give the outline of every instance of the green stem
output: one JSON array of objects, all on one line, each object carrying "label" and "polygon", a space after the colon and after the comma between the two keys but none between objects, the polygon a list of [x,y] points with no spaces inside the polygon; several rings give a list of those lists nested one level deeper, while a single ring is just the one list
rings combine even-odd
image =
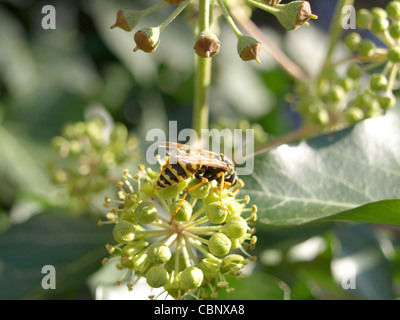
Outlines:
[{"label": "green stem", "polygon": [[[208,90],[211,80],[211,74],[212,60],[209,58],[203,58],[195,55],[195,77],[194,100],[194,106],[192,124],[193,130],[194,128],[199,138],[201,135],[201,129],[207,129],[209,120],[209,107],[207,102]],[[200,33],[209,30],[209,20],[210,0],[199,0],[199,22],[198,26],[199,28],[198,32]]]},{"label": "green stem", "polygon": [[164,22],[159,26],[160,30],[160,32],[166,28],[184,9],[188,4],[189,4],[190,0],[186,0],[179,4],[179,5]]},{"label": "green stem", "polygon": [[151,13],[162,7],[167,4],[165,1],[163,1],[161,2],[141,11],[142,15],[142,17]]},{"label": "green stem", "polygon": [[386,91],[386,93],[390,93],[393,89],[393,88],[395,81],[398,70],[398,64],[394,64],[391,69],[389,76],[388,85]]},{"label": "green stem", "polygon": [[334,16],[333,16],[329,32],[330,37],[329,38],[330,40],[327,53],[325,58],[325,62],[322,69],[323,70],[330,66],[332,62],[331,59],[334,49],[341,36],[343,32],[343,29],[341,25],[342,18],[343,14],[342,15],[342,10],[345,5],[352,5],[354,2],[354,0],[339,0],[336,7]]},{"label": "green stem", "polygon": [[246,0],[246,2],[260,9],[268,12],[273,14],[275,13],[277,13],[281,10],[268,5],[255,1],[251,0]]},{"label": "green stem", "polygon": [[226,20],[231,27],[234,32],[237,36],[238,37],[242,36],[242,34],[236,25],[229,12],[225,5],[224,0],[217,0],[219,6]]}]

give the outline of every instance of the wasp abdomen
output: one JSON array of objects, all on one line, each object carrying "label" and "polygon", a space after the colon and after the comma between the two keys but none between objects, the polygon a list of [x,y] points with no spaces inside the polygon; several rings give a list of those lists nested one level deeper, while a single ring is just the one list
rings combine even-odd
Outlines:
[{"label": "wasp abdomen", "polygon": [[177,159],[176,163],[167,163],[166,166],[160,175],[157,181],[156,189],[160,189],[172,186],[189,178],[192,176],[200,169],[201,165],[197,164],[186,163]]}]

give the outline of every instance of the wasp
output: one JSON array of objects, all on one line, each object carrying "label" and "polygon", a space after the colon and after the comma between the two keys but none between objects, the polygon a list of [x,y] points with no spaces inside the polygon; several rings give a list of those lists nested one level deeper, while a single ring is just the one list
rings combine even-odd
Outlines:
[{"label": "wasp", "polygon": [[151,199],[154,199],[154,191],[165,188],[171,187],[193,176],[201,181],[198,184],[186,189],[184,194],[180,202],[169,223],[171,224],[180,207],[188,194],[202,185],[210,182],[216,180],[220,191],[220,201],[225,210],[229,211],[222,201],[222,189],[238,185],[233,191],[234,193],[243,186],[236,173],[233,161],[224,155],[200,149],[187,145],[171,142],[163,142],[159,143],[159,148],[165,148],[168,155],[167,162],[163,166],[160,174],[153,187]]}]

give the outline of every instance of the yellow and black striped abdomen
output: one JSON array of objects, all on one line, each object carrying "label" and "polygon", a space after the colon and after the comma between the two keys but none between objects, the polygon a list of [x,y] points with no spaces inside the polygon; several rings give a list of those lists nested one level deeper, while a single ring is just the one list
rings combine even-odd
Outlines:
[{"label": "yellow and black striped abdomen", "polygon": [[201,165],[188,163],[180,160],[176,160],[176,163],[167,163],[164,168],[157,181],[156,185],[156,189],[160,189],[170,187],[189,178],[195,174],[201,167]]}]

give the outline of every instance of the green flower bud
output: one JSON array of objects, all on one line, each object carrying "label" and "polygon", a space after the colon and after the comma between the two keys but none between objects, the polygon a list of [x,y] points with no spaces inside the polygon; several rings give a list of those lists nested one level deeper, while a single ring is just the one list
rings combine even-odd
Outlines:
[{"label": "green flower bud", "polygon": [[385,18],[373,18],[371,26],[371,31],[376,34],[380,34],[385,32],[389,27],[389,21]]},{"label": "green flower bud", "polygon": [[377,98],[375,98],[369,102],[369,104],[365,106],[364,110],[365,118],[369,118],[376,117],[382,115],[382,110],[379,103]]},{"label": "green flower bud", "polygon": [[[209,183],[205,183],[190,192],[191,196],[198,199],[204,199],[208,196],[210,192],[211,184]],[[196,185],[201,181],[195,178],[188,184],[188,188],[192,187]]]},{"label": "green flower bud", "polygon": [[365,39],[361,41],[358,47],[358,51],[361,57],[370,57],[374,55],[375,51],[375,46],[374,42],[368,39]]},{"label": "green flower bud", "polygon": [[226,227],[227,233],[230,238],[239,238],[243,236],[247,233],[247,230],[248,226],[246,221],[241,217],[236,215],[231,217],[227,220]]},{"label": "green flower bud", "polygon": [[117,19],[115,23],[111,28],[119,27],[120,28],[124,30],[129,32],[129,31],[133,30],[143,16],[143,12],[141,11],[129,9],[125,9],[123,10],[119,10],[117,14]]},{"label": "green flower bud", "polygon": [[212,235],[210,239],[209,238],[208,246],[211,253],[216,256],[223,256],[227,254],[230,251],[231,247],[231,241],[225,234],[221,233],[214,233],[216,234]]},{"label": "green flower bud", "polygon": [[396,40],[400,38],[400,21],[393,21],[389,28],[389,34],[390,34],[392,38]]},{"label": "green flower bud", "polygon": [[386,110],[394,106],[396,102],[396,99],[392,92],[386,92],[379,95],[378,96],[378,100],[379,104],[382,109]]},{"label": "green flower bud", "polygon": [[379,18],[386,19],[387,17],[387,13],[383,8],[377,7],[375,7],[371,9],[371,11],[373,18]]},{"label": "green flower bud", "polygon": [[135,212],[136,217],[141,224],[149,224],[153,222],[157,217],[157,209],[154,203],[146,201],[142,201],[136,209]]},{"label": "green flower bud", "polygon": [[400,47],[392,47],[394,48],[390,48],[387,55],[389,61],[391,61],[395,63],[399,63],[400,61]]},{"label": "green flower bud", "polygon": [[134,266],[135,271],[139,274],[141,274],[145,273],[150,265],[150,262],[147,257],[147,254],[143,252],[140,252],[132,258],[132,259]]},{"label": "green flower bud", "polygon": [[51,146],[54,151],[62,157],[67,157],[69,154],[70,146],[69,141],[65,138],[61,136],[57,136],[53,138],[51,142]]},{"label": "green flower bud", "polygon": [[219,197],[220,191],[219,189],[213,189],[209,194],[203,201],[204,204],[207,205],[213,202],[216,202],[220,200],[220,195]]},{"label": "green flower bud", "polygon": [[206,215],[208,219],[211,223],[218,224],[220,224],[224,222],[227,216],[227,212],[224,208],[219,201],[217,202],[213,202],[206,206]]},{"label": "green flower bud", "polygon": [[168,283],[169,279],[169,275],[167,271],[164,267],[153,267],[149,269],[149,270],[146,274],[146,280],[149,286],[153,288],[158,288],[162,287]]},{"label": "green flower bud", "polygon": [[130,256],[121,255],[121,263],[122,267],[130,269],[134,269],[135,267],[134,257]]},{"label": "green flower bud", "polygon": [[341,86],[337,85],[333,85],[329,91],[327,97],[328,100],[335,103],[341,101],[345,96],[345,91]]},{"label": "green flower bud", "polygon": [[360,108],[356,107],[350,107],[350,108],[346,110],[345,115],[346,119],[350,124],[354,124],[364,119],[364,113]]},{"label": "green flower bud", "polygon": [[373,19],[372,13],[367,9],[361,9],[357,11],[356,18],[356,23],[358,28],[364,29],[368,29],[370,26],[372,22],[372,17]]},{"label": "green flower bud", "polygon": [[169,248],[169,247],[162,243],[158,242],[151,244],[147,251],[147,253],[149,260],[153,263],[157,265],[163,264],[167,262],[171,259],[171,252]]},{"label": "green flower bud", "polygon": [[154,52],[159,44],[160,40],[160,28],[158,27],[154,27],[152,28],[146,28],[142,29],[135,33],[134,38],[136,45],[135,49],[133,51],[135,52],[140,49],[141,50],[148,53]]},{"label": "green flower bud", "polygon": [[239,264],[243,264],[244,260],[245,260],[243,256],[236,254],[232,254],[225,257],[222,262],[221,269],[221,273],[224,273],[228,272],[234,267]]},{"label": "green flower bud", "polygon": [[183,270],[181,274],[180,280],[181,288],[184,290],[194,289],[199,287],[202,284],[204,276],[202,270],[196,267],[190,266]]},{"label": "green flower bud", "polygon": [[115,240],[119,243],[127,243],[133,241],[135,236],[135,229],[132,223],[131,223],[127,221],[124,220],[120,221],[114,226],[113,231],[113,236]]},{"label": "green flower bud", "polygon": [[394,19],[399,19],[400,17],[400,2],[396,1],[392,1],[388,3],[386,7],[386,11],[389,17],[389,18]]},{"label": "green flower bud", "polygon": [[207,268],[212,272],[218,272],[220,269],[222,262],[223,261],[217,258],[206,258],[202,260],[202,261]]},{"label": "green flower bud", "polygon": [[357,79],[361,77],[362,75],[362,70],[360,66],[356,63],[352,63],[349,67],[347,71],[347,75],[351,78],[353,79]]},{"label": "green flower bud", "polygon": [[356,88],[356,84],[354,80],[355,79],[353,79],[349,77],[345,77],[343,78],[338,80],[337,84],[342,87],[345,91],[349,91],[355,88]]},{"label": "green flower bud", "polygon": [[344,38],[344,42],[350,51],[356,51],[358,47],[358,46],[362,39],[360,35],[361,34],[359,34],[355,32],[351,32]]},{"label": "green flower bud", "polygon": [[194,49],[197,55],[204,58],[209,58],[214,56],[219,53],[220,47],[220,42],[218,38],[217,38],[215,34],[209,31],[202,31],[198,36],[196,40],[196,42],[194,46]]},{"label": "green flower bud", "polygon": [[329,123],[329,119],[330,119],[328,111],[325,109],[319,109],[315,115],[315,121],[319,124],[323,125],[327,125]]},{"label": "green flower bud", "polygon": [[234,199],[231,200],[227,202],[227,206],[229,211],[232,215],[240,215],[241,212],[243,208],[243,205]]},{"label": "green flower bud", "polygon": [[237,49],[238,53],[241,59],[244,61],[256,60],[257,63],[260,63],[259,57],[261,49],[261,43],[259,42],[255,39],[249,36],[241,36],[238,38]]},{"label": "green flower bud", "polygon": [[383,74],[373,74],[370,78],[370,83],[369,81],[370,89],[373,91],[380,91],[386,88],[388,84],[388,80],[386,78]]},{"label": "green flower bud", "polygon": [[[174,219],[177,221],[188,221],[192,215],[193,209],[190,203],[185,200],[184,200],[177,213]],[[173,202],[170,207],[170,214],[173,215],[178,207],[181,201],[182,200],[178,200],[174,202]]]},{"label": "green flower bud", "polygon": [[165,200],[172,199],[177,197],[179,193],[179,188],[178,184],[173,185],[175,186],[169,186],[171,187],[164,188],[157,190],[159,197],[160,198]]},{"label": "green flower bud", "polygon": [[311,7],[308,1],[293,1],[286,4],[278,4],[273,7],[280,9],[279,11],[270,13],[274,14],[283,27],[288,30],[293,30],[307,23],[309,19],[317,19],[318,17],[311,12]]},{"label": "green flower bud", "polygon": [[77,140],[73,139],[74,140],[70,140],[70,155],[72,156],[76,156],[80,154],[83,148],[81,143]]}]

